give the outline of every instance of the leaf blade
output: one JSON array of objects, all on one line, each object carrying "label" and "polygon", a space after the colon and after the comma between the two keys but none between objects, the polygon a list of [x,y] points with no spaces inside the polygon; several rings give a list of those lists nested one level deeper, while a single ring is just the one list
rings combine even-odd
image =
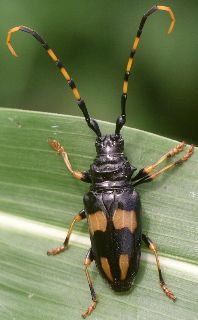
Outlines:
[{"label": "leaf blade", "polygon": [[[35,230],[41,222],[53,230],[60,226],[63,238],[65,228],[69,226],[74,214],[83,207],[82,198],[89,186],[73,179],[67,172],[61,159],[47,144],[47,139],[55,137],[61,141],[68,152],[74,168],[83,170],[87,169],[95,156],[94,143],[95,138],[90,132],[81,118],[6,109],[0,109],[0,177],[0,220],[4,213],[20,223],[21,219],[26,219],[35,225]],[[143,204],[143,230],[157,243],[161,255],[168,256],[178,266],[178,270],[170,263],[166,264],[162,258],[162,267],[167,283],[179,299],[175,304],[168,300],[160,289],[155,265],[150,260],[142,262],[133,290],[127,295],[118,295],[111,291],[98,274],[96,267],[93,267],[92,274],[100,302],[91,317],[96,320],[120,318],[125,319],[176,319],[185,320],[196,319],[198,310],[197,285],[198,281],[197,252],[197,200],[198,192],[196,179],[198,167],[197,149],[192,158],[182,167],[166,174],[153,184],[143,185],[138,188]],[[0,221],[1,228],[0,239],[0,248],[3,258],[0,262],[1,273],[0,278],[0,295],[1,299],[0,314],[5,320],[14,318],[25,319],[63,319],[68,318],[79,319],[80,313],[84,311],[90,302],[89,290],[83,273],[82,260],[88,247],[84,247],[74,240],[68,252],[64,255],[52,259],[46,256],[45,251],[58,243],[55,237],[50,238],[43,235],[31,233],[21,221],[22,230],[6,226]],[[124,128],[125,148],[129,160],[139,168],[152,163],[177,142],[135,129]],[[87,226],[85,222],[76,226],[77,235],[88,241]],[[103,131],[111,132],[115,129],[113,124],[100,122]],[[177,260],[188,261],[186,270],[180,269]],[[191,274],[194,267],[196,272]]]}]

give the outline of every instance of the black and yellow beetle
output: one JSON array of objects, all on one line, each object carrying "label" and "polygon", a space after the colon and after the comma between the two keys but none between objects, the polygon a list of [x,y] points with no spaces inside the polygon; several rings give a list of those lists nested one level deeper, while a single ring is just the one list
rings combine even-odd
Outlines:
[{"label": "black and yellow beetle", "polygon": [[86,256],[84,264],[87,279],[91,293],[92,302],[86,311],[82,315],[85,319],[95,308],[97,303],[97,299],[88,270],[89,266],[94,259],[100,272],[115,291],[125,291],[130,289],[138,271],[141,252],[141,241],[143,240],[148,247],[155,255],[157,267],[159,275],[160,285],[166,295],[174,301],[176,298],[172,292],[166,286],[162,276],[156,247],[153,243],[141,230],[141,205],[139,196],[135,188],[138,184],[149,182],[156,178],[160,174],[186,161],[193,154],[193,146],[191,146],[183,157],[159,170],[152,173],[156,166],[165,160],[174,156],[183,150],[185,145],[183,141],[164,155],[155,163],[140,170],[134,178],[132,176],[136,168],[131,165],[124,154],[124,141],[120,133],[121,129],[126,121],[125,107],[127,98],[128,81],[132,66],[133,60],[140,38],[144,25],[148,17],[157,10],[167,11],[171,17],[171,24],[169,28],[168,33],[172,31],[175,20],[173,12],[169,7],[156,5],[146,12],[142,18],[139,27],[130,55],[127,65],[124,78],[123,91],[121,98],[121,116],[117,118],[115,134],[102,136],[100,129],[96,120],[90,118],[85,102],[82,100],[75,83],[68,73],[62,63],[48,45],[38,33],[27,27],[23,26],[14,27],[8,32],[7,41],[8,46],[12,54],[17,56],[10,42],[12,33],[20,30],[29,33],[38,40],[54,61],[71,88],[78,105],[82,112],[89,127],[94,131],[97,136],[95,145],[96,147],[97,155],[93,163],[88,171],[82,172],[73,170],[68,158],[67,153],[57,140],[49,140],[49,144],[61,155],[68,169],[74,177],[80,180],[91,184],[89,191],[84,195],[84,209],[79,212],[74,218],[63,245],[54,249],[48,251],[48,255],[55,255],[64,251],[67,247],[74,224],[86,218],[88,222],[91,242],[91,247]]}]

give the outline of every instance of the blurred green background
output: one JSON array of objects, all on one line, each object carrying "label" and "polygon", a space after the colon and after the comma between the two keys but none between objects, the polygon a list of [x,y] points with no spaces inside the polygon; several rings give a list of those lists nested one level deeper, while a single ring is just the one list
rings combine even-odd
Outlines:
[{"label": "blurred green background", "polygon": [[[120,113],[120,99],[122,88],[124,72],[130,50],[136,34],[141,17],[155,2],[148,0],[97,1],[83,0],[36,1],[22,0],[0,0],[0,19],[1,23],[0,34],[1,43],[0,50],[1,61],[0,66],[1,77],[0,96],[0,106],[78,115],[82,115],[75,102],[71,91],[42,47],[29,35],[19,32],[13,35],[13,45],[19,55],[17,59],[11,56],[7,49],[5,42],[7,32],[11,27],[23,24],[32,28],[39,32],[54,50],[76,82],[82,97],[86,102],[91,115],[98,119],[114,122]],[[153,15],[147,21],[135,59],[133,71],[129,83],[129,92],[127,104],[127,125],[180,140],[185,140],[190,143],[198,143],[197,125],[198,113],[198,91],[197,86],[198,64],[197,60],[198,44],[198,25],[197,20],[198,2],[194,0],[189,1],[171,0],[157,3],[171,6],[176,16],[176,24],[172,34],[168,37],[167,33],[170,22],[170,16],[164,12],[158,12]]]}]

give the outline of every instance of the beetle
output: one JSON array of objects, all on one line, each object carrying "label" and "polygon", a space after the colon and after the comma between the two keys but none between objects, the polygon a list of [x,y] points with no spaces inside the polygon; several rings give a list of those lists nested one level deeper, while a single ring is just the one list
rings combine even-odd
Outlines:
[{"label": "beetle", "polygon": [[14,32],[21,31],[31,34],[44,48],[55,63],[66,80],[72,90],[77,103],[83,114],[87,124],[97,135],[95,144],[97,154],[88,171],[74,171],[63,146],[58,141],[49,139],[49,145],[62,156],[66,166],[74,178],[90,184],[90,189],[84,196],[84,209],[76,214],[70,226],[65,240],[63,244],[47,252],[48,255],[56,255],[66,250],[74,225],[83,219],[87,219],[90,234],[91,246],[87,253],[84,263],[85,272],[90,289],[92,301],[86,311],[82,314],[83,318],[88,317],[96,307],[97,298],[90,275],[88,268],[94,259],[101,274],[109,283],[112,289],[119,292],[125,291],[130,289],[138,271],[141,252],[141,241],[143,240],[148,248],[152,251],[155,256],[160,285],[162,289],[169,298],[175,302],[176,298],[172,291],[168,289],[163,278],[161,270],[156,246],[148,236],[142,233],[141,226],[141,204],[139,195],[135,188],[138,185],[152,181],[164,172],[181,164],[188,160],[193,153],[194,145],[190,146],[185,155],[178,160],[170,163],[158,171],[154,171],[159,164],[168,159],[173,157],[184,149],[185,144],[183,141],[162,156],[158,161],[151,165],[144,167],[133,177],[133,174],[136,169],[128,160],[124,153],[124,141],[120,133],[121,130],[126,121],[126,114],[125,110],[127,97],[128,85],[128,80],[131,72],[134,56],[136,52],[145,22],[150,15],[157,11],[165,11],[169,13],[171,18],[171,22],[168,33],[172,31],[175,21],[174,15],[170,7],[165,6],[155,5],[144,14],[141,20],[134,43],[132,47],[124,75],[123,92],[121,98],[121,114],[117,119],[116,124],[115,133],[110,135],[102,135],[97,121],[90,116],[85,103],[82,99],[74,81],[54,52],[37,32],[28,27],[22,26],[15,27],[9,30],[7,38],[7,44],[12,54],[17,56],[11,44],[11,37]]}]

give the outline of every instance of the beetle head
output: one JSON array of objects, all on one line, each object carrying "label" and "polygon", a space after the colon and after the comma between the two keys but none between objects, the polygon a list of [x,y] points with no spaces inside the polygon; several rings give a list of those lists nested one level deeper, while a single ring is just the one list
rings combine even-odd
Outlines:
[{"label": "beetle head", "polygon": [[104,135],[106,136],[97,137],[95,144],[96,148],[97,154],[101,155],[102,154],[109,154],[122,153],[124,150],[124,141],[121,135]]}]

